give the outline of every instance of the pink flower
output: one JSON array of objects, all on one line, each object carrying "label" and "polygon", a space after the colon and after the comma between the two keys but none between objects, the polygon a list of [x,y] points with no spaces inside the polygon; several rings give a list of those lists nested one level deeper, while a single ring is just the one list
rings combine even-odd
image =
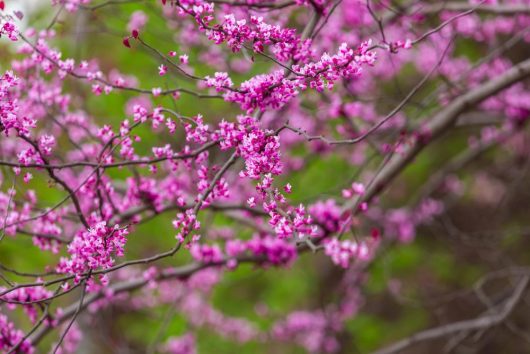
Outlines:
[{"label": "pink flower", "polygon": [[180,337],[170,337],[164,345],[163,350],[165,353],[174,354],[197,354],[196,347],[196,341],[194,335],[190,333],[188,333]]},{"label": "pink flower", "polygon": [[70,258],[62,257],[56,270],[60,273],[75,275],[76,282],[80,281],[81,275],[90,270],[107,269],[114,265],[114,261],[113,256],[122,257],[124,254],[124,248],[128,232],[127,228],[121,228],[117,225],[111,228],[107,227],[107,223],[103,221],[95,224],[87,230],[80,230],[68,246],[68,251]]},{"label": "pink flower", "polygon": [[[13,323],[9,322],[8,318],[4,315],[0,313],[0,350],[7,352],[13,347],[13,343],[17,343],[24,338],[24,332],[15,328]],[[34,348],[32,347],[31,342],[27,339],[25,339],[19,348],[19,352],[26,354],[31,354],[34,352]]]},{"label": "pink flower", "polygon": [[351,240],[340,241],[334,238],[325,243],[325,251],[326,255],[330,256],[333,262],[334,263],[346,269],[350,264],[352,260],[356,260],[365,261],[369,260],[372,256],[372,251],[367,243],[363,242],[349,241]]},{"label": "pink flower", "polygon": [[254,197],[250,197],[247,201],[248,206],[252,208],[256,206],[255,198]]},{"label": "pink flower", "polygon": [[201,245],[195,242],[190,248],[190,252],[193,258],[197,261],[204,263],[217,263],[222,261],[223,259],[222,253],[219,246],[215,245],[209,246],[211,245]]},{"label": "pink flower", "polygon": [[227,73],[223,72],[216,72],[213,79],[209,76],[205,77],[206,81],[206,85],[209,87],[213,87],[215,88],[217,92],[221,92],[225,88],[233,86],[232,80],[229,77]]},{"label": "pink flower", "polygon": [[148,18],[146,14],[142,11],[141,10],[137,10],[131,14],[129,21],[127,25],[127,30],[130,32],[135,31],[133,30],[140,31],[143,29],[147,22]]},{"label": "pink flower", "polygon": [[23,180],[25,183],[29,183],[29,182],[33,177],[33,175],[32,174],[28,172],[28,173],[25,174],[23,178]]}]

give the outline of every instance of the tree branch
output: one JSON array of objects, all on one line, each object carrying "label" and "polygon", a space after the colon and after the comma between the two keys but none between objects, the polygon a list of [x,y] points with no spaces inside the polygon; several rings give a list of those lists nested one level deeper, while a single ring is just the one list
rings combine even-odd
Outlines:
[{"label": "tree branch", "polygon": [[530,276],[525,275],[515,288],[512,295],[504,304],[500,306],[500,310],[487,315],[481,316],[475,319],[462,321],[442,326],[419,332],[409,337],[395,343],[387,347],[372,353],[373,354],[390,354],[397,353],[412,345],[429,340],[443,337],[463,331],[467,331],[483,329],[500,324],[508,317],[522,298],[530,280]]}]

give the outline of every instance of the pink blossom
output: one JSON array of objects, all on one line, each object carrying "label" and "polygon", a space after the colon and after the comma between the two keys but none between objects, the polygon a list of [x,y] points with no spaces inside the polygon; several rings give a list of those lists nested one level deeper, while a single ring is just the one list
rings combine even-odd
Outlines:
[{"label": "pink blossom", "polygon": [[196,343],[194,335],[190,333],[187,333],[182,336],[178,337],[171,337],[164,345],[163,350],[165,353],[176,354],[196,354]]},{"label": "pink blossom", "polygon": [[167,72],[167,67],[163,64],[158,67],[159,73],[160,76],[164,76]]},{"label": "pink blossom", "polygon": [[325,251],[326,255],[331,256],[332,262],[346,269],[351,264],[352,260],[366,261],[370,259],[373,251],[370,246],[365,242],[360,242],[347,240],[343,241],[334,238],[325,243]]},{"label": "pink blossom", "polygon": [[61,273],[70,274],[74,275],[77,282],[81,280],[82,275],[90,270],[107,269],[114,265],[114,260],[113,256],[122,257],[124,254],[124,248],[126,241],[126,237],[128,233],[127,228],[120,228],[117,224],[113,227],[108,227],[106,221],[95,223],[90,229],[78,231],[73,240],[68,247],[69,258],[62,257],[57,267],[57,271]]},{"label": "pink blossom", "polygon": [[131,14],[127,27],[128,32],[132,32],[133,30],[140,31],[143,29],[146,24],[148,20],[148,18],[146,14],[142,11],[141,10],[137,10]]},{"label": "pink blossom", "polygon": [[[12,348],[12,346],[20,341],[24,338],[24,334],[22,331],[15,328],[13,323],[9,322],[8,318],[4,315],[0,313],[0,349],[7,352]],[[25,339],[22,343],[19,349],[21,353],[30,354],[34,352],[34,349],[28,339]]]},{"label": "pink blossom", "polygon": [[184,54],[179,56],[179,60],[181,64],[188,64],[189,62],[189,60],[188,55]]},{"label": "pink blossom", "polygon": [[232,80],[229,77],[227,73],[223,72],[216,72],[213,78],[209,76],[205,76],[206,84],[209,87],[213,87],[215,88],[217,92],[221,92],[224,88],[228,88],[232,86],[233,86]]}]

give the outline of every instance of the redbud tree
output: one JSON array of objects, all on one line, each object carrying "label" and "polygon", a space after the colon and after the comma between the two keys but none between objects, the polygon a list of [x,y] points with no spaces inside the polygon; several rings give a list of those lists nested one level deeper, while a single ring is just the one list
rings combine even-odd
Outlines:
[{"label": "redbud tree", "polygon": [[[530,74],[530,0],[446,0],[41,0],[22,11],[13,7],[18,1],[0,0],[0,349],[1,353],[76,352],[190,353],[355,352],[397,353],[415,349],[456,352],[463,348],[528,342],[527,324],[512,317],[523,310],[529,276],[525,232],[530,143],[525,124],[530,116],[530,95],[527,78]],[[439,316],[432,306],[434,295],[444,294],[450,316]],[[490,339],[489,333],[502,331],[503,337]]]}]

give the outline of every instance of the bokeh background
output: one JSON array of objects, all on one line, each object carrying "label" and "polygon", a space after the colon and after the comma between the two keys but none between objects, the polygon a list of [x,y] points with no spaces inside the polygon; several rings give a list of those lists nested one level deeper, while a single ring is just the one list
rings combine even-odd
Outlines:
[{"label": "bokeh background", "polygon": [[[419,228],[414,242],[387,247],[369,268],[362,289],[364,300],[358,314],[348,322],[341,339],[344,353],[365,353],[429,327],[477,316],[485,310],[473,293],[473,286],[486,274],[506,267],[525,266],[530,263],[529,190],[530,142],[524,135],[517,140],[483,155],[463,171],[457,171],[465,192],[460,198],[449,201],[447,210],[429,224]],[[213,291],[212,300],[215,307],[230,316],[247,318],[266,330],[281,315],[297,309],[315,309],[334,301],[343,270],[335,266],[322,254],[304,254],[292,267],[266,270],[244,266],[228,274]],[[144,87],[172,87],[173,76],[158,77],[156,70],[158,60],[144,48],[136,47],[131,50],[121,46],[121,39],[128,34],[126,27],[132,13],[141,8],[149,18],[149,24],[142,33],[143,38],[163,52],[182,49],[160,14],[159,8],[148,1],[107,7],[96,11],[80,11],[74,14],[60,14],[54,28],[58,35],[53,44],[74,59],[97,58],[103,71],[108,72],[115,68],[135,76]],[[100,310],[94,322],[79,321],[85,335],[79,353],[116,353],[139,352],[156,339],[171,307],[165,305],[133,312],[113,306]],[[307,155],[300,149],[307,165],[288,181],[295,187],[292,200],[306,203],[324,195],[337,196],[359,169],[340,154]],[[409,203],[418,189],[437,168],[465,146],[470,130],[479,128],[463,126],[457,128],[460,132],[433,144],[396,182],[384,201],[398,208]],[[530,305],[522,303],[511,320],[517,330],[501,326],[490,329],[478,337],[469,353],[528,353]],[[137,258],[171,248],[174,243],[174,231],[171,226],[172,215],[163,215],[139,227],[130,238],[127,247],[127,259]],[[87,86],[69,80],[68,85],[79,94],[79,104],[94,116],[98,122],[117,126],[126,116],[124,108],[135,94],[123,93],[94,97]],[[304,353],[303,349],[294,345],[252,342],[241,344],[226,340],[205,328],[198,331],[199,353]],[[3,242],[0,248],[0,262],[10,267],[29,271],[43,269],[54,262],[55,257],[34,247],[30,238],[18,237],[16,242]],[[198,105],[194,97],[183,95],[176,103],[168,98],[156,98],[155,103],[164,104],[190,116],[201,113],[211,121],[235,115],[233,108],[220,100]],[[25,14],[23,27],[45,28],[56,14],[57,7],[52,8],[47,0],[6,1],[8,10],[19,8]],[[27,186],[38,191],[41,200],[52,205],[62,197],[41,174]],[[186,320],[176,312],[161,335],[165,338],[186,332]],[[0,44],[0,71],[8,70],[10,60],[17,57],[16,47],[3,40]],[[218,215],[203,221],[219,227],[230,227],[242,233],[249,232],[233,221]],[[461,41],[458,49],[464,56],[481,57],[481,49],[472,43]],[[436,352],[446,344],[442,340],[410,349],[406,353]],[[488,282],[488,292],[500,296],[510,289],[506,280]],[[146,150],[162,138],[141,127],[139,132]],[[404,88],[412,87],[418,76],[408,67],[398,83]],[[211,68],[194,59],[193,67],[197,75],[211,75]],[[186,264],[190,259],[183,253],[174,258],[162,261],[161,265]],[[245,52],[229,56],[220,51],[218,60],[245,60]],[[256,57],[255,71],[260,72],[270,64]],[[529,47],[513,48],[511,55],[515,57],[528,53]],[[389,108],[399,98],[388,84]],[[117,170],[110,172],[118,178],[126,172]],[[54,339],[49,337],[41,347],[47,348]],[[183,80],[180,85],[192,88],[194,84]],[[432,87],[426,87],[418,96],[427,95]],[[197,53],[185,49],[193,60]],[[8,177],[11,173],[4,169],[3,174]],[[181,134],[173,139],[183,139]]]}]

